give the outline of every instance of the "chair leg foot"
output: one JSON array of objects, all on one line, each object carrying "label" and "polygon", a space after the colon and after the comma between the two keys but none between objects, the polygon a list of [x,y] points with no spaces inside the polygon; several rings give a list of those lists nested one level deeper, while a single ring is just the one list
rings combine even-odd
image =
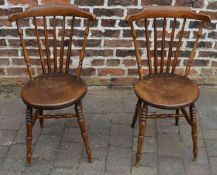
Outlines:
[{"label": "chair leg foot", "polygon": [[131,126],[131,128],[134,128],[135,126],[135,124],[139,115],[141,115],[138,113],[140,113],[142,101],[139,99],[138,100],[136,106],[136,107],[133,119]]},{"label": "chair leg foot", "polygon": [[27,163],[30,167],[32,163],[32,126],[33,128],[32,121],[32,108],[28,107],[27,106],[26,113],[26,139],[27,151],[26,153]]},{"label": "chair leg foot", "polygon": [[90,146],[87,132],[85,124],[85,121],[83,115],[82,103],[81,102],[77,102],[75,105],[75,109],[76,113],[78,116],[78,121],[81,132],[81,134],[84,144],[86,152],[86,153],[88,157],[89,162],[92,163],[93,159],[91,150]]},{"label": "chair leg foot", "polygon": [[194,105],[191,105],[190,108],[191,123],[192,129],[192,133],[193,149],[194,161],[197,160],[198,154],[197,140],[198,136],[197,131],[197,123],[196,114],[196,110]]},{"label": "chair leg foot", "polygon": [[[179,124],[179,116],[176,116],[175,119],[175,125],[178,126]],[[179,109],[176,109],[176,115],[179,115]]]},{"label": "chair leg foot", "polygon": [[[39,118],[40,128],[44,128],[44,119],[43,118]],[[43,115],[43,110],[40,110],[39,114],[42,115]]]},{"label": "chair leg foot", "polygon": [[143,105],[142,112],[139,119],[139,130],[138,143],[137,147],[136,162],[136,167],[138,167],[141,159],[142,154],[142,150],[144,139],[145,130],[146,124],[146,118],[148,110],[147,106],[144,103]]}]

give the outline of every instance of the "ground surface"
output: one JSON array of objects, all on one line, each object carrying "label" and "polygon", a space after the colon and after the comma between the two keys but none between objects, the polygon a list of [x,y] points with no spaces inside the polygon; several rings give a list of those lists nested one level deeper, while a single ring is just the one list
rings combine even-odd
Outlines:
[{"label": "ground surface", "polygon": [[[182,118],[178,127],[174,125],[174,120],[169,119],[159,120],[148,120],[143,149],[143,154],[140,168],[135,168],[135,154],[137,141],[138,123],[133,131],[130,127],[131,120],[136,102],[136,98],[132,89],[126,90],[118,90],[118,88],[111,90],[104,88],[94,88],[90,89],[88,94],[83,101],[86,120],[92,149],[94,157],[94,163],[88,164],[76,119],[50,120],[45,120],[45,129],[40,129],[37,121],[33,131],[34,150],[33,151],[33,163],[32,167],[26,167],[25,160],[25,106],[17,96],[19,88],[15,87],[1,87],[0,102],[0,175],[22,175],[20,174],[36,175],[121,175],[217,175],[217,89],[211,88],[201,88],[201,96],[197,103],[199,140],[198,139],[199,151],[198,162],[192,162],[192,151],[191,130],[186,121]],[[66,111],[74,111],[73,107],[66,109]],[[156,111],[154,108],[150,110]]]}]

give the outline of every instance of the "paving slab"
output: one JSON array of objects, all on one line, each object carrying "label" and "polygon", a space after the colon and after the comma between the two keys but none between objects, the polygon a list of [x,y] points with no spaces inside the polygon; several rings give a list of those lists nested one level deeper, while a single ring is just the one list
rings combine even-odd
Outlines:
[{"label": "paving slab", "polygon": [[[31,167],[26,166],[26,150],[25,139],[26,135],[25,122],[25,105],[18,96],[0,95],[0,175],[87,175],[217,175],[217,106],[217,89],[205,87],[201,87],[201,95],[196,104],[197,109],[198,129],[198,161],[193,161],[192,145],[191,128],[184,118],[180,118],[179,126],[174,125],[174,119],[154,120],[148,120],[146,125],[144,142],[142,150],[142,156],[139,168],[135,167],[135,163],[137,147],[137,139],[139,127],[137,122],[134,129],[130,127],[137,99],[132,88],[126,89],[112,89],[96,87],[98,88],[91,88],[83,101],[85,121],[93,154],[93,163],[88,163],[88,161],[77,120],[73,119],[45,120],[45,127],[41,129],[37,120],[33,130],[33,163]],[[67,107],[69,108],[52,111],[45,111],[45,113],[69,113],[74,112],[74,107]],[[173,112],[175,111],[160,110],[150,107],[148,111],[152,112],[163,113]]]}]

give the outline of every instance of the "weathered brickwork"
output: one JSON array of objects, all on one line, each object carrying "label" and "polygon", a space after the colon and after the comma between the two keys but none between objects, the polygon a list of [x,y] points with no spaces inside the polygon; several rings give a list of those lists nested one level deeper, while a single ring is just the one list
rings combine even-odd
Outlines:
[{"label": "weathered brickwork", "polygon": [[[4,82],[14,82],[12,83],[22,82],[28,79],[25,63],[23,59],[23,55],[17,33],[15,23],[8,22],[8,15],[13,12],[18,12],[23,11],[28,7],[32,5],[55,3],[67,3],[74,4],[84,9],[96,14],[97,18],[91,25],[86,51],[86,55],[83,68],[83,77],[87,76],[88,83],[91,85],[131,85],[138,77],[133,44],[129,27],[125,20],[125,16],[140,10],[144,6],[160,5],[165,6],[188,6],[197,11],[211,15],[212,19],[212,23],[206,26],[198,47],[190,76],[195,79],[200,83],[205,84],[217,84],[217,1],[213,0],[166,0],[164,1],[158,0],[72,0],[0,0],[0,79]],[[30,29],[34,27],[32,20],[22,20],[21,25],[25,26],[23,31],[28,46],[28,51],[33,65],[34,75],[40,74],[40,64],[36,41],[31,40],[35,33]],[[188,21],[185,30],[183,42],[183,46],[180,52],[179,66],[177,72],[182,74],[188,56],[190,52],[189,48],[193,46],[193,40],[196,36],[196,29],[198,26],[198,22]],[[78,62],[79,46],[81,43],[83,34],[81,31],[85,25],[84,20],[76,20],[75,38],[73,42],[73,54],[72,59],[71,72],[75,72],[75,68]],[[139,45],[145,47],[144,30],[138,30],[137,35],[139,38]],[[145,72],[147,74],[147,61],[144,54],[142,57],[146,59],[143,62],[146,67]],[[61,31],[58,31],[59,38],[61,38]],[[178,23],[177,28],[180,28],[182,24]],[[142,26],[138,22],[137,28]],[[70,22],[65,30],[69,29]],[[141,54],[147,51],[140,50]],[[57,21],[57,23],[60,27],[61,23]],[[50,24],[52,24],[52,19],[49,20]],[[159,31],[159,37],[162,35]],[[173,26],[171,22],[170,27]]]}]

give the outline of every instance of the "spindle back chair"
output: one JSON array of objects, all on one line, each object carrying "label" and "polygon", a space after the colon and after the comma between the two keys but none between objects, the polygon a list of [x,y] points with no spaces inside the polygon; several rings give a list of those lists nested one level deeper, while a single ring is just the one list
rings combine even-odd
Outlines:
[{"label": "spindle back chair", "polygon": [[[189,79],[188,77],[199,40],[202,35],[202,30],[206,22],[210,22],[211,18],[207,15],[195,13],[188,8],[182,7],[146,7],[140,12],[132,15],[128,15],[126,19],[131,27],[131,34],[133,39],[135,50],[136,59],[138,67],[139,80],[135,83],[134,88],[136,94],[138,98],[135,113],[133,118],[132,127],[134,127],[138,117],[139,117],[139,123],[140,129],[138,139],[138,144],[136,161],[136,165],[138,166],[141,158],[141,153],[144,136],[145,127],[146,123],[146,119],[150,118],[154,119],[159,118],[167,118],[174,117],[176,120],[176,125],[178,125],[179,116],[184,116],[192,127],[192,134],[194,159],[196,159],[198,154],[197,147],[197,131],[194,102],[196,101],[199,95],[199,90],[196,84]],[[183,76],[180,72],[176,73],[181,48],[186,54],[188,50],[182,46],[184,37],[186,24],[189,22],[188,19],[194,20],[198,21],[199,25],[192,49],[189,53]],[[141,50],[139,47],[135,27],[135,22],[141,28],[140,26],[144,26],[144,35],[146,42],[146,54],[148,65],[148,75],[144,75],[145,70],[142,60]],[[148,114],[148,105],[163,109],[176,110],[176,114]],[[190,107],[190,114],[185,109],[185,107]],[[183,113],[183,115],[178,114],[180,109]],[[153,31],[148,27],[153,25]],[[150,35],[150,29],[152,33]]]},{"label": "spindle back chair", "polygon": [[[30,166],[32,162],[32,129],[36,120],[39,119],[41,127],[43,127],[43,120],[53,118],[64,118],[77,117],[82,136],[85,146],[89,161],[92,161],[92,156],[90,148],[86,129],[82,110],[82,105],[81,100],[87,92],[87,87],[85,81],[79,76],[81,75],[82,65],[85,54],[85,49],[89,30],[90,22],[95,19],[95,15],[84,11],[73,5],[42,5],[38,6],[33,6],[29,8],[24,12],[16,13],[10,15],[9,20],[10,22],[16,21],[17,29],[20,39],[23,53],[30,79],[23,87],[21,95],[23,100],[27,106],[26,115],[26,125],[27,135],[26,139],[27,145],[27,162]],[[38,52],[40,57],[41,75],[35,77],[34,75],[30,57],[28,53],[28,47],[25,40],[22,27],[19,21],[26,18],[31,19],[34,25],[34,29],[32,29],[35,37],[30,40],[36,40]],[[84,35],[80,53],[79,62],[76,71],[76,76],[70,75],[70,64],[72,51],[73,38],[75,22],[77,18],[83,19],[87,21],[84,31]],[[75,110],[76,114],[67,114],[43,115],[43,110],[52,110],[70,106],[71,105],[75,105]],[[58,31],[60,27],[60,37],[60,41],[58,39]],[[67,27],[66,22],[70,23],[70,27]],[[59,19],[61,23],[59,28],[58,24]],[[60,48],[58,57],[58,48]],[[67,47],[67,51],[65,51],[65,47]],[[67,28],[70,31],[66,32]],[[33,113],[33,107],[35,110]],[[58,42],[60,46],[58,47]]]}]

